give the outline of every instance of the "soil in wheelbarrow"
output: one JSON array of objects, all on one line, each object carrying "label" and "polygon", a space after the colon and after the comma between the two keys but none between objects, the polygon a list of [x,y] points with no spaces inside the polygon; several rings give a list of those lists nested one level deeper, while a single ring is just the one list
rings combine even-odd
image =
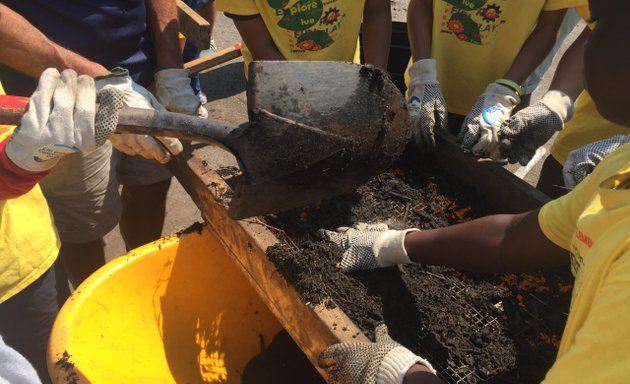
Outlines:
[{"label": "soil in wheelbarrow", "polygon": [[276,230],[282,244],[270,248],[267,254],[282,274],[296,289],[306,303],[339,306],[360,329],[372,340],[375,326],[385,322],[392,337],[416,353],[429,359],[443,380],[448,383],[536,383],[541,381],[554,361],[568,310],[572,278],[567,271],[550,271],[535,274],[483,275],[466,273],[443,267],[412,265],[346,274],[336,268],[342,252],[336,245],[322,239],[317,233],[320,228],[331,229],[356,223],[386,221],[393,227],[426,229],[443,227],[493,213],[486,201],[467,187],[456,182],[441,169],[432,158],[408,152],[388,171],[381,174],[352,194],[331,199],[302,209],[265,217],[267,224]]}]

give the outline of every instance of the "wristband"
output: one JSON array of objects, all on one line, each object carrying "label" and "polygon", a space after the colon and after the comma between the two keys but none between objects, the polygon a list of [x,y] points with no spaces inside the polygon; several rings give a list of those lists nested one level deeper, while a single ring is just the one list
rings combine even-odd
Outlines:
[{"label": "wristband", "polygon": [[522,89],[520,85],[513,81],[508,79],[499,79],[494,82],[496,83],[505,86],[511,89],[519,96],[522,94]]}]

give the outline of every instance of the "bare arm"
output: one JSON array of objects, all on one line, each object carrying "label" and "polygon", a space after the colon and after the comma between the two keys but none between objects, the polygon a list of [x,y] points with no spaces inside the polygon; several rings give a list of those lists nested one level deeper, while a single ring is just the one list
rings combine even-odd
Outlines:
[{"label": "bare arm", "polygon": [[562,57],[554,74],[554,76],[550,85],[550,89],[565,92],[573,101],[577,98],[584,88],[583,75],[583,68],[584,46],[590,34],[590,28],[586,27],[580,35],[566,51]]},{"label": "bare arm", "polygon": [[146,4],[147,8],[147,25],[156,51],[158,67],[179,68],[183,68],[183,63],[179,45],[179,29],[176,2],[173,0],[147,0]]},{"label": "bare arm", "polygon": [[544,235],[538,224],[538,209],[527,213],[514,215],[493,215],[449,227],[431,230],[410,232],[405,239],[405,247],[411,260],[419,263],[445,266],[480,272],[518,272],[531,271],[568,265],[570,261],[568,251],[557,246]]},{"label": "bare arm", "polygon": [[110,73],[106,68],[54,43],[28,21],[5,5],[0,4],[0,63],[26,74],[37,79],[46,68],[54,67],[61,71],[70,68],[81,74],[92,76],[104,75]]},{"label": "bare arm", "polygon": [[556,11],[542,11],[538,19],[536,26],[524,44],[504,78],[509,79],[519,84],[521,84],[536,68],[544,59],[551,50],[556,41],[558,29],[563,20],[566,10],[560,10]]},{"label": "bare arm", "polygon": [[366,0],[365,3],[363,17],[363,41],[365,64],[371,64],[385,70],[387,69],[388,58],[391,40],[392,27],[391,10],[391,5],[389,0]]},{"label": "bare arm", "polygon": [[423,59],[430,58],[432,36],[433,14],[433,0],[411,0],[408,8],[407,19],[408,33],[412,54],[413,62]]},{"label": "bare arm", "polygon": [[268,30],[261,17],[257,17],[245,20],[234,20],[234,23],[245,44],[250,51],[254,60],[277,60],[281,61],[286,60],[276,46]]}]

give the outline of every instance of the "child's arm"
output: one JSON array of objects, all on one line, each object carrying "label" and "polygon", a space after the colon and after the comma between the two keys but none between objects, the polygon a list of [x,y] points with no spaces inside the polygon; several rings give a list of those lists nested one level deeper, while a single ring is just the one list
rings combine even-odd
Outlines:
[{"label": "child's arm", "polygon": [[257,16],[243,18],[239,17],[234,17],[233,20],[235,25],[245,44],[250,51],[254,60],[277,60],[282,61],[286,60],[276,46],[265,24],[260,15],[255,15]]},{"label": "child's arm", "polygon": [[540,100],[521,110],[511,117],[509,121],[502,125],[499,132],[499,140],[502,156],[507,158],[510,163],[519,163],[524,166],[532,159],[539,147],[543,145],[572,118],[573,110],[573,102],[584,88],[584,83],[582,78],[583,66],[584,45],[590,33],[590,29],[586,27],[581,34],[566,51],[559,63],[548,91]]},{"label": "child's arm", "polygon": [[500,148],[497,136],[502,123],[509,120],[516,105],[520,103],[520,85],[544,59],[553,47],[557,37],[557,33],[567,10],[559,10],[557,11],[541,11],[536,26],[527,39],[504,77],[488,85],[484,92],[478,99],[464,120],[462,127],[458,135],[458,139],[464,152],[472,153],[477,156],[486,157],[496,160],[501,158]]},{"label": "child's arm", "polygon": [[425,264],[438,265],[479,272],[516,272],[531,271],[569,265],[569,252],[553,243],[543,234],[538,222],[538,209],[523,214],[501,215],[493,215],[448,227],[421,231],[416,229],[392,230],[384,223],[369,224],[359,223],[351,228],[343,227],[333,231],[320,231],[324,237],[340,246],[344,251],[339,267],[345,272],[386,267],[414,262]]},{"label": "child's arm", "polygon": [[387,69],[388,58],[390,45],[392,25],[390,0],[366,0],[363,15],[363,38],[364,56],[366,64],[371,64],[385,70]]},{"label": "child's arm", "polygon": [[531,271],[569,265],[569,252],[553,243],[543,234],[538,222],[538,209],[523,214],[509,215],[493,215],[449,227],[432,230],[411,232],[406,237],[404,243],[410,259],[415,262],[453,267],[459,269],[484,272],[514,272]]},{"label": "child's arm", "polygon": [[413,62],[423,59],[430,58],[432,36],[433,14],[433,0],[411,0],[409,4],[407,16],[408,35],[410,42],[410,46],[412,53]]},{"label": "child's arm", "polygon": [[544,59],[553,47],[556,41],[557,33],[566,12],[566,9],[554,11],[542,11],[539,16],[536,26],[525,42],[518,55],[514,60],[512,65],[503,78],[509,79],[520,85],[529,76]]}]

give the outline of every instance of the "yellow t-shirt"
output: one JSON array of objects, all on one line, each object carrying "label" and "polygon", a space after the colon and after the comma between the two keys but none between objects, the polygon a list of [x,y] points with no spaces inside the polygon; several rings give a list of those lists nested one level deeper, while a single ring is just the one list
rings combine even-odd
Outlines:
[{"label": "yellow t-shirt", "polygon": [[[504,76],[508,70],[535,26],[541,10],[552,11],[584,4],[586,0],[501,0],[497,1],[477,0],[433,0],[433,18],[431,56],[437,62],[437,77],[449,112],[466,116],[487,85]],[[405,74],[405,84],[409,85],[408,67]]]},{"label": "yellow t-shirt", "polygon": [[[52,266],[58,254],[60,243],[54,225],[53,219],[43,195],[37,184],[32,190],[17,198],[8,200],[0,200],[0,303],[4,302],[25,288],[36,280]],[[12,131],[13,127],[0,126],[0,141],[4,140]]]},{"label": "yellow t-shirt", "polygon": [[551,155],[561,164],[564,164],[570,152],[587,144],[620,134],[624,135],[630,133],[628,128],[618,125],[607,120],[600,115],[597,110],[595,104],[587,91],[583,91],[575,102],[575,109],[573,117],[558,134],[550,150]]},{"label": "yellow t-shirt", "polygon": [[[359,63],[359,45],[358,38],[360,30],[365,0],[297,0],[216,0],[217,10],[236,15],[243,16],[260,15],[270,34],[277,48],[286,60],[307,61],[345,61]],[[247,72],[247,67],[252,60],[252,54],[243,42],[241,49]],[[321,74],[325,76],[334,74]]]},{"label": "yellow t-shirt", "polygon": [[568,194],[545,205],[539,215],[540,226],[546,236],[557,245],[571,251],[571,269],[575,277],[575,282],[570,311],[556,361],[546,376],[544,383],[627,383],[630,376],[630,278],[630,145],[625,145],[605,158],[586,179]]}]

